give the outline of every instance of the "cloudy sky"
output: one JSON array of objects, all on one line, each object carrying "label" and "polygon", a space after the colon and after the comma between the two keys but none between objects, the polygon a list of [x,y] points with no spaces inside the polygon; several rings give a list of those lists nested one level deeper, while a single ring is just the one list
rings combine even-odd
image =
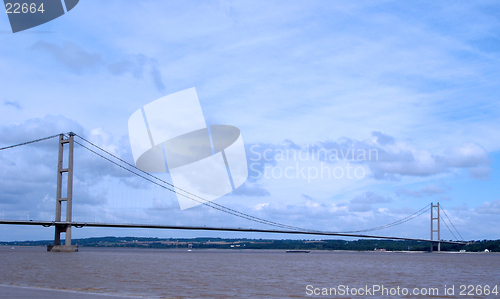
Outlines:
[{"label": "cloudy sky", "polygon": [[[6,14],[0,16],[0,87],[0,147],[66,132],[72,131],[133,164],[127,125],[129,117],[144,105],[166,95],[195,86],[207,124],[233,125],[240,129],[246,149],[249,177],[243,186],[214,202],[258,217],[293,226],[329,231],[349,231],[373,227],[401,219],[432,203],[440,202],[464,239],[500,239],[500,140],[500,29],[499,4],[494,1],[463,2],[451,1],[359,1],[352,3],[333,1],[100,1],[85,0],[59,19],[13,35]],[[258,225],[203,207],[181,211],[175,195],[135,177],[77,146],[75,168],[74,220],[80,221],[123,222],[254,227]],[[2,218],[51,220],[54,216],[57,140],[52,140],[0,152],[0,212]],[[74,238],[106,235],[275,237],[270,235],[167,231],[86,229],[74,230]],[[378,234],[429,238],[429,213]],[[0,240],[52,239],[54,229],[0,226]],[[442,238],[456,239],[443,224]]]}]

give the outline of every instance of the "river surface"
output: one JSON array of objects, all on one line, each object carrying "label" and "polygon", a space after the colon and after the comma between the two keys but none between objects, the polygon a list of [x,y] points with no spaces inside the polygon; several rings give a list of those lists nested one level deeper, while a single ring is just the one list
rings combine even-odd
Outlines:
[{"label": "river surface", "polygon": [[47,252],[45,247],[13,247],[0,246],[0,298],[33,298],[33,293],[39,298],[107,298],[111,295],[122,297],[167,298],[369,298],[500,298],[500,254],[490,253],[431,253],[353,252],[314,251],[308,253],[287,253],[283,250],[196,250],[101,248],[81,248],[79,253],[65,253]]}]

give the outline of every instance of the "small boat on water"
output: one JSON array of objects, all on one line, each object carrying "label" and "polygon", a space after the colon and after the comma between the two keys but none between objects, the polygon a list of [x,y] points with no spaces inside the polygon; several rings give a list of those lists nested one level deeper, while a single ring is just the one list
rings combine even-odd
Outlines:
[{"label": "small boat on water", "polygon": [[310,251],[308,250],[286,250],[286,253],[310,253]]}]

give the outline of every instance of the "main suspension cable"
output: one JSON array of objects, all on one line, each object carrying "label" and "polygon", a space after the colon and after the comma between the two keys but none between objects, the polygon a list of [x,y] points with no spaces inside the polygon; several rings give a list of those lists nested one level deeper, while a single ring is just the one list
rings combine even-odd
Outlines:
[{"label": "main suspension cable", "polygon": [[455,239],[458,240],[458,239],[451,229],[449,227],[447,223],[446,222],[445,220],[444,222],[444,218],[440,216],[440,218],[448,229]]},{"label": "main suspension cable", "polygon": [[[167,190],[215,209],[244,219],[267,225],[283,228],[301,231],[316,232],[321,232],[317,230],[306,229],[298,227],[283,224],[267,220],[244,213],[207,200],[197,195],[187,191],[172,184],[138,168],[135,166],[93,143],[77,134],[74,135],[96,148],[117,160],[142,173],[143,175],[137,173],[109,159],[76,141],[74,142],[95,154],[120,167],[136,175],[161,187]],[[354,231],[336,232],[334,233],[353,233],[366,232],[380,230],[402,224],[415,218],[421,215],[429,210],[430,203],[429,205],[406,217],[391,223],[384,225],[372,228]],[[156,180],[171,187],[165,186],[144,176],[144,174]]]},{"label": "main suspension cable", "polygon": [[418,211],[406,217],[391,223],[384,225],[368,229],[359,230],[355,231],[351,231],[341,232],[342,233],[353,233],[366,232],[380,230],[392,227],[406,222],[414,219],[430,210],[429,206],[431,205],[429,203],[428,205],[424,207]]},{"label": "main suspension cable", "polygon": [[440,206],[442,206],[443,208],[440,210],[443,211],[443,212],[448,219],[450,223],[453,227],[457,233],[460,237],[463,242],[464,239],[457,229],[456,228],[451,220],[448,216],[446,212],[445,211],[444,207],[443,207],[441,203]]},{"label": "main suspension cable", "polygon": [[[189,199],[208,206],[223,212],[252,221],[281,228],[303,231],[313,231],[313,230],[296,227],[283,224],[267,220],[243,213],[210,201],[182,189],[151,174],[144,171],[112,154],[80,136],[75,134],[76,136],[97,148],[116,159],[135,169],[171,187],[170,188],[163,185],[133,171],[109,159],[76,141],[74,142],[95,154],[120,167],[134,174],[159,186],[167,190],[180,195]],[[181,193],[171,188],[174,188],[187,194]]]},{"label": "main suspension cable", "polygon": [[13,145],[1,148],[0,147],[0,151],[3,150],[17,147],[29,144],[46,140],[56,137],[60,136],[60,134],[56,134],[48,137],[42,138],[39,139],[26,142]]}]

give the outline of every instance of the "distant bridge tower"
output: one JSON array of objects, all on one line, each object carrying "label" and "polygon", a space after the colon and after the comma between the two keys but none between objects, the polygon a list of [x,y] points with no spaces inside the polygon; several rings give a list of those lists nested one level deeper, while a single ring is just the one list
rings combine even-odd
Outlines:
[{"label": "distant bridge tower", "polygon": [[[55,222],[55,232],[54,245],[47,245],[47,251],[63,251],[68,252],[78,251],[78,246],[74,245],[71,245],[71,232],[72,212],[73,175],[73,163],[74,141],[74,133],[70,131],[69,136],[66,140],[64,134],[60,134],[59,139],[58,164],[57,177],[56,209]],[[63,162],[64,145],[68,144],[68,152],[67,167],[64,167]],[[65,198],[63,192],[63,174],[66,173],[66,181],[67,181]],[[66,202],[66,213],[64,221],[62,219],[62,210],[63,202]],[[65,245],[60,244],[61,233],[65,233]]]},{"label": "distant bridge tower", "polygon": [[[432,252],[433,250],[434,242],[432,242],[434,239],[435,234],[437,234],[438,253],[439,252],[441,251],[440,245],[441,245],[440,239],[441,241],[440,234],[440,206],[439,201],[435,206],[432,202],[431,205],[431,227],[430,225],[431,230],[431,234],[430,238],[431,242],[430,243],[430,251]],[[437,229],[433,229],[436,225]]]}]

